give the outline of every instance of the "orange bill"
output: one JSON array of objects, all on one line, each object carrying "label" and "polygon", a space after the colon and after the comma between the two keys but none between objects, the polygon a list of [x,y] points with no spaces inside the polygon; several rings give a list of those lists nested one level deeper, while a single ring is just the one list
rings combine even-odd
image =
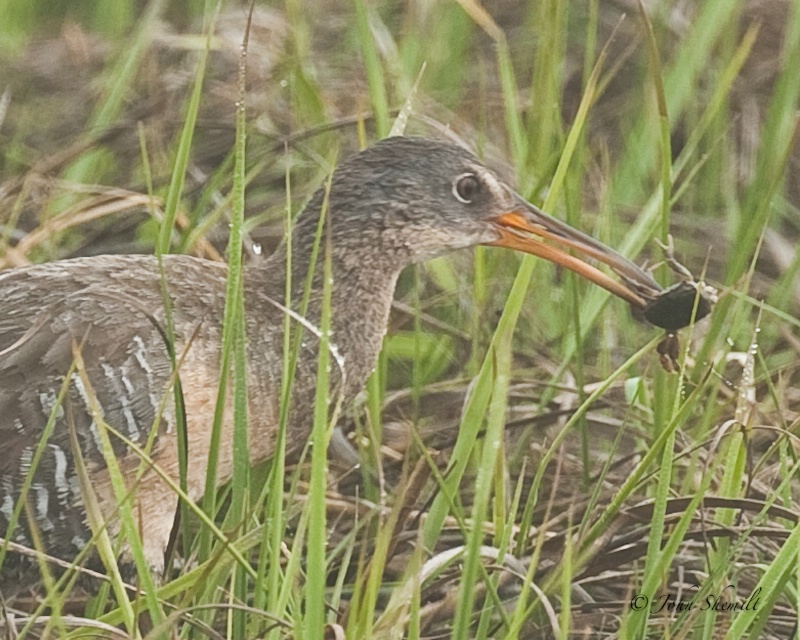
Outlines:
[{"label": "orange bill", "polygon": [[[642,309],[662,292],[663,288],[643,269],[611,248],[546,213],[519,197],[518,207],[493,219],[501,236],[489,245],[500,246],[535,255],[567,268],[603,288],[637,308]],[[589,259],[605,264],[620,277],[621,281],[616,280],[594,266]],[[570,254],[570,250],[574,251],[577,255]]]}]

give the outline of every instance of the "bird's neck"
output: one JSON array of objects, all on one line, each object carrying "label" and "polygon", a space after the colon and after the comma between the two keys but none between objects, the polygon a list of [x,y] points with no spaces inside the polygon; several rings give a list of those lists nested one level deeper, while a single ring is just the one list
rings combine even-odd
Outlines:
[{"label": "bird's neck", "polygon": [[[330,290],[331,294],[331,340],[344,363],[346,375],[345,392],[349,396],[361,389],[376,363],[386,329],[395,287],[402,265],[394,264],[377,250],[355,251],[342,247],[333,246],[331,250]],[[324,300],[325,249],[320,247],[313,270],[313,276],[309,279],[313,248],[304,242],[295,242],[292,248],[290,271],[287,247],[284,243],[263,263],[247,268],[248,289],[257,289],[263,316],[270,319],[269,325],[282,322],[287,313],[291,313],[293,326],[298,327],[303,321],[315,329],[305,329],[306,334],[315,332],[321,325]],[[286,290],[287,276],[291,278],[291,312],[286,310]],[[305,357],[316,360],[317,349],[309,349]],[[303,310],[305,300],[308,306]]]}]

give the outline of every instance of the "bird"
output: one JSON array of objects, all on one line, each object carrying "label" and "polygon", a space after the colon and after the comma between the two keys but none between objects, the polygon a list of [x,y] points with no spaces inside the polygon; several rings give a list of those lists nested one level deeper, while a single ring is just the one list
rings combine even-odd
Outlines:
[{"label": "bird", "polygon": [[[186,484],[189,499],[198,500],[204,495],[211,434],[220,376],[227,265],[190,256],[111,255],[75,258],[13,269],[0,274],[0,436],[4,451],[0,461],[0,539],[33,548],[31,523],[47,555],[71,562],[93,537],[77,466],[83,460],[100,511],[112,535],[119,535],[117,504],[96,419],[98,415],[126,439],[111,437],[111,447],[130,486],[142,461],[131,445],[144,447],[153,430],[152,463],[177,484],[179,477],[178,428],[173,386],[177,377],[182,390],[189,461]],[[253,465],[270,458],[274,451],[279,420],[286,314],[305,332],[291,389],[286,444],[288,452],[303,448],[310,434],[316,384],[319,342],[326,278],[330,277],[330,341],[338,356],[330,380],[347,403],[363,388],[378,359],[399,274],[409,265],[475,245],[504,247],[536,255],[575,271],[641,311],[663,290],[649,273],[610,248],[532,205],[469,151],[449,141],[399,136],[384,139],[339,164],[328,186],[319,189],[293,223],[291,235],[266,259],[249,262],[243,269],[246,351],[249,453]],[[155,575],[161,574],[179,497],[151,466],[140,477],[133,501],[145,557]],[[34,560],[8,549],[0,571],[0,593],[10,595],[39,581]],[[233,474],[233,409],[228,393],[218,457],[217,483],[229,481]],[[12,532],[8,527],[29,474],[25,509]],[[328,273],[321,257],[310,271],[315,247],[330,256]],[[306,313],[299,315],[307,280],[310,284]],[[51,413],[55,419],[44,446],[40,444]],[[598,269],[593,262],[605,263],[619,278]],[[31,469],[38,446],[41,450],[36,469]],[[73,366],[79,352],[83,372]],[[324,212],[324,234],[317,233]]]}]

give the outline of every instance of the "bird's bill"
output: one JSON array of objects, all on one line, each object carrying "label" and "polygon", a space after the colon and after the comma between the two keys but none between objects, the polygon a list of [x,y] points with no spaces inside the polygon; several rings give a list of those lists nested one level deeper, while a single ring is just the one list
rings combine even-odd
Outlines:
[{"label": "bird's bill", "polygon": [[[640,309],[644,309],[663,289],[648,273],[628,259],[595,239],[548,215],[520,197],[518,207],[493,219],[501,236],[489,245],[509,248],[541,257],[569,269]],[[593,259],[606,265],[624,281],[616,281],[586,260]],[[570,249],[575,251],[579,256],[569,254]]]}]

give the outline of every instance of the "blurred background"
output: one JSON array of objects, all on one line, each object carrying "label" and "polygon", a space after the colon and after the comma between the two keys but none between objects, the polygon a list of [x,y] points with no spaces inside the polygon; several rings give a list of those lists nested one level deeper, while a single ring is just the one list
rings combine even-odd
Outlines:
[{"label": "blurred background", "polygon": [[[664,254],[654,240],[674,236],[677,260],[719,288],[723,297],[713,317],[685,334],[685,381],[662,371],[657,353],[650,352],[591,406],[551,460],[541,483],[533,477],[550,441],[587,395],[656,334],[621,305],[548,264],[538,264],[514,334],[514,370],[508,402],[503,483],[537,503],[523,522],[535,532],[515,550],[525,569],[535,556],[537,579],[559,564],[577,523],[594,522],[667,424],[679,420],[668,515],[679,518],[682,502],[711,473],[711,493],[765,505],[777,490],[784,507],[797,514],[797,485],[785,483],[797,458],[800,274],[800,144],[797,137],[800,84],[800,2],[785,0],[580,1],[498,2],[289,0],[255,4],[247,56],[247,259],[262,260],[282,238],[287,213],[297,213],[340,158],[388,134],[397,112],[410,100],[409,134],[452,138],[470,147],[535,203],[545,201],[574,124],[580,129],[560,196],[550,211],[641,262],[658,263]],[[239,59],[249,5],[181,0],[100,0],[0,3],[0,269],[83,255],[153,252],[163,205],[196,86],[200,100],[172,248],[215,260],[224,259],[229,217]],[[492,339],[520,260],[510,253],[481,248],[411,268],[401,277],[381,365],[366,397],[348,415],[333,453],[332,490],[352,501],[365,479],[351,470],[353,459],[373,458],[392,494],[409,458],[419,457],[417,439],[447,455],[458,436],[465,398]],[[650,515],[629,516],[610,527],[588,562],[573,572],[572,632],[610,638],[628,623],[628,599],[641,585]],[[709,517],[728,511],[718,529],[739,542],[731,565],[744,594],[762,575],[756,566],[773,563],[793,520],[768,514],[764,523],[741,501],[699,514],[663,576],[665,585],[708,576]],[[756,637],[788,638],[796,627],[796,576],[781,581]],[[459,584],[457,570],[424,590],[424,634],[445,634],[455,606],[447,588]],[[702,637],[725,637],[731,622],[674,616],[650,620],[646,634],[704,629]],[[729,452],[716,439],[731,419],[745,429],[740,451],[748,463],[730,483]],[[654,495],[658,463],[624,498],[627,509]],[[414,537],[389,561],[389,577],[401,575]],[[547,637],[553,625],[535,617],[526,622],[526,637]],[[517,586],[497,586],[506,603],[516,603]],[[677,276],[662,266],[654,272],[663,284],[675,283]],[[746,542],[756,525],[779,532]],[[686,412],[671,411],[695,393]],[[429,495],[422,490],[416,508],[425,509]]]}]

